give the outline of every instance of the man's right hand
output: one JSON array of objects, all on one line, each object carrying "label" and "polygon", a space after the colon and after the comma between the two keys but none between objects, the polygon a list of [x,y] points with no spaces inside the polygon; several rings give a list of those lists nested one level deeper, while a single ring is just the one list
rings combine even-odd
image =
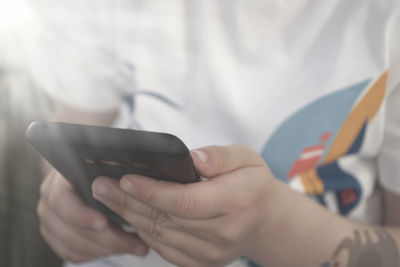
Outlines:
[{"label": "man's right hand", "polygon": [[42,236],[59,256],[65,260],[75,263],[79,263],[89,261],[109,255],[128,253],[139,256],[143,256],[147,253],[148,249],[147,245],[135,234],[126,233],[117,226],[108,222],[105,216],[98,211],[85,204],[78,196],[73,188],[59,173],[52,169],[42,183],[40,191],[41,195],[37,210],[40,220],[40,228]]}]

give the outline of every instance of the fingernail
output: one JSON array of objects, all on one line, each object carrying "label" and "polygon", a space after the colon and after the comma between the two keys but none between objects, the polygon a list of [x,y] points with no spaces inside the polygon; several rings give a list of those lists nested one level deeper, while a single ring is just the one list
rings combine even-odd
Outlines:
[{"label": "fingernail", "polygon": [[134,187],[133,183],[129,180],[129,178],[124,177],[121,181],[121,183],[120,184],[122,189],[127,192],[132,193],[134,192]]},{"label": "fingernail", "polygon": [[98,220],[94,222],[93,225],[94,230],[99,231],[99,232],[104,231],[107,227],[107,223],[106,223],[102,220]]},{"label": "fingernail", "polygon": [[94,196],[106,196],[107,194],[108,189],[103,185],[101,184],[99,184],[95,186],[93,190]]},{"label": "fingernail", "polygon": [[206,163],[208,159],[208,155],[204,152],[200,150],[191,150],[199,159],[201,161],[205,163]]}]

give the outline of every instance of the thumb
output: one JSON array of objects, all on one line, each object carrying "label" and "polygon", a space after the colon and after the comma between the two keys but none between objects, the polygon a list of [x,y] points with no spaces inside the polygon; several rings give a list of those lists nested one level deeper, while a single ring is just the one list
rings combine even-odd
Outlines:
[{"label": "thumb", "polygon": [[261,166],[265,164],[264,160],[252,149],[242,145],[234,144],[235,145],[221,146],[210,146],[192,150],[190,151],[196,169],[200,175],[207,178],[211,178],[225,174],[241,168]]}]

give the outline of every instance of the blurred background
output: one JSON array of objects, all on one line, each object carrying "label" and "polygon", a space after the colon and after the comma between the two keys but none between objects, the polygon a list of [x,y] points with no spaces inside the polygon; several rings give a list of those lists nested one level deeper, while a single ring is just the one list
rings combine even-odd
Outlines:
[{"label": "blurred background", "polygon": [[41,179],[40,165],[38,156],[25,141],[25,130],[31,121],[48,118],[51,114],[52,107],[47,97],[35,85],[30,77],[26,63],[26,51],[35,39],[35,35],[38,30],[38,25],[32,11],[30,0],[0,0],[0,267],[29,266],[61,266],[61,261],[50,249],[41,238],[36,210]]}]

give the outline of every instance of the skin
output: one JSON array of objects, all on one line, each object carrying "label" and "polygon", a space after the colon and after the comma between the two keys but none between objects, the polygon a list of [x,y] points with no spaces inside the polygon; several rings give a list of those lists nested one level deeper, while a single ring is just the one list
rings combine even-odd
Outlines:
[{"label": "skin", "polygon": [[[369,231],[361,232],[357,230],[354,233],[354,237],[349,237],[344,239],[335,250],[335,251],[330,261],[321,265],[321,267],[338,267],[343,266],[366,267],[374,267],[378,266],[382,267],[399,266],[400,262],[398,247],[392,236],[383,230],[378,230],[373,234]],[[339,259],[343,253],[347,253],[347,259],[344,261],[340,261]],[[373,235],[375,235],[377,240],[372,242]],[[365,240],[361,241],[363,237]]]},{"label": "skin", "polygon": [[[357,263],[366,258],[361,241],[352,243],[348,255],[341,255],[344,237],[350,236],[354,230],[373,232],[384,228],[357,224],[350,220],[331,213],[307,198],[295,192],[274,178],[264,162],[257,153],[246,147],[239,145],[233,145],[222,147],[208,147],[192,152],[195,165],[199,172],[210,180],[204,182],[184,185],[156,180],[138,175],[127,175],[118,182],[106,177],[99,177],[93,184],[94,196],[133,225],[142,239],[168,261],[179,266],[223,266],[243,255],[263,265],[270,266],[320,266],[334,251],[334,258],[341,266],[358,267]],[[391,237],[394,242],[377,242],[377,246],[371,246],[379,257],[389,247],[393,253],[398,253],[397,243],[399,238],[399,230],[387,228],[385,232],[377,232],[379,237]],[[388,266],[383,263],[375,266]],[[391,256],[396,259],[396,255]]]},{"label": "skin", "polygon": [[[49,173],[41,188],[41,198],[38,209],[43,236],[58,254],[66,260],[74,262],[83,262],[110,254],[129,253],[136,255],[144,255],[147,249],[146,244],[157,252],[168,261],[179,266],[223,266],[243,255],[262,265],[273,266],[340,266],[357,267],[349,264],[352,255],[359,255],[366,238],[362,239],[360,244],[355,243],[350,249],[342,249],[344,242],[357,241],[354,231],[375,233],[379,231],[393,240],[389,245],[392,251],[398,251],[397,245],[400,240],[400,232],[396,226],[400,220],[397,215],[386,216],[387,222],[391,227],[362,225],[329,212],[324,208],[275,179],[261,157],[249,148],[239,145],[220,147],[215,146],[202,148],[192,152],[195,167],[208,181],[185,185],[155,180],[147,177],[126,174],[119,182],[107,177],[98,177],[92,186],[95,197],[127,220],[137,230],[138,235],[124,233],[118,228],[107,222],[103,215],[82,203],[72,188],[58,173]],[[395,214],[400,201],[396,194],[385,198],[385,213]],[[387,251],[388,246],[385,242],[383,251]],[[379,255],[382,248],[376,250]]]},{"label": "skin", "polygon": [[[93,183],[94,196],[122,216],[135,227],[140,237],[167,260],[179,266],[208,266],[225,265],[244,254],[259,233],[260,227],[263,223],[258,215],[262,205],[268,202],[269,195],[268,188],[268,181],[261,179],[254,179],[250,182],[252,177],[260,176],[265,169],[260,167],[265,166],[263,160],[253,161],[248,161],[247,153],[253,153],[248,149],[239,145],[228,147],[226,153],[233,155],[240,151],[242,157],[237,157],[230,162],[226,162],[219,156],[220,151],[212,147],[206,149],[208,157],[214,157],[214,166],[210,165],[199,173],[211,179],[207,182],[184,185],[173,183],[157,181],[153,179],[134,175],[125,176],[120,182],[104,177],[100,178]],[[244,165],[248,167],[233,175],[228,173],[234,173],[237,165]],[[199,157],[196,152],[191,154],[196,160],[196,166],[200,167]],[[248,180],[244,189],[243,185],[243,178]],[[137,192],[133,198],[128,192]],[[236,200],[234,200],[231,192],[235,192]],[[155,191],[146,191],[151,187]],[[251,198],[248,192],[254,192]],[[243,192],[237,189],[242,188]]]},{"label": "skin", "polygon": [[388,191],[384,191],[383,205],[384,207],[384,224],[386,225],[393,226],[400,225],[400,212],[398,212],[398,208],[400,204],[400,195]]},{"label": "skin", "polygon": [[135,234],[128,234],[116,226],[109,224],[106,218],[102,214],[83,203],[69,183],[59,174],[54,171],[50,171],[41,186],[41,198],[37,207],[37,212],[41,220],[40,230],[43,237],[58,255],[65,260],[75,263],[85,262],[108,255],[127,253],[142,256],[147,253],[147,245]]},{"label": "skin", "polygon": [[[121,230],[120,227],[110,224],[107,220],[105,216],[96,210],[89,207],[80,199],[75,191],[67,181],[56,171],[49,165],[43,161],[43,171],[47,174],[44,179],[40,189],[41,197],[38,203],[37,210],[40,220],[40,230],[43,237],[47,242],[60,257],[67,261],[75,263],[79,263],[88,261],[109,255],[128,253],[138,256],[143,256],[147,254],[148,246],[135,234],[129,234]],[[103,113],[95,113],[83,112],[60,104],[56,104],[55,116],[54,119],[58,121],[105,126],[110,126],[118,114],[115,110]]]}]

